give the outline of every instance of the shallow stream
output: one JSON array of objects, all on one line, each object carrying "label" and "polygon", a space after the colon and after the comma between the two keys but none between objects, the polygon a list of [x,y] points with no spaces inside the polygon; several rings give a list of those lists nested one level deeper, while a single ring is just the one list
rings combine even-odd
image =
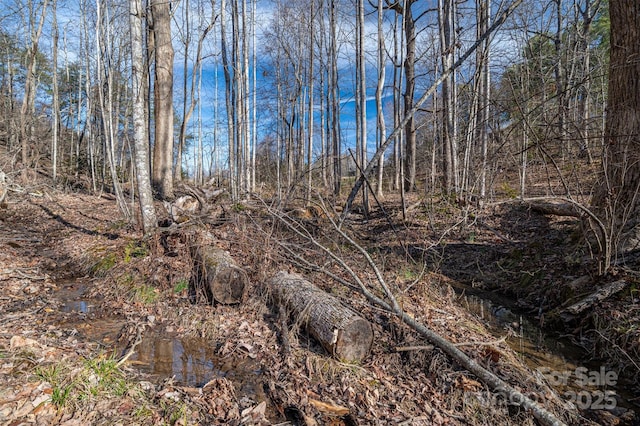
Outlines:
[{"label": "shallow stream", "polygon": [[640,411],[640,399],[633,391],[633,387],[637,385],[616,369],[607,366],[604,360],[600,362],[591,358],[585,349],[573,342],[571,336],[551,332],[541,327],[538,318],[516,313],[515,301],[487,292],[480,292],[476,289],[466,288],[457,288],[460,304],[484,321],[496,336],[507,336],[506,342],[530,368],[537,372],[553,387],[557,390],[564,399],[572,402],[580,409],[605,410],[620,412],[619,408]]}]

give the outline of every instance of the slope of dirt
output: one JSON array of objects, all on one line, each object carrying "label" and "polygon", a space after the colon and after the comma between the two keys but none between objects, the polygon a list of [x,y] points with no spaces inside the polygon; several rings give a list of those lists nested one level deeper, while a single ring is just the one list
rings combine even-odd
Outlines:
[{"label": "slope of dirt", "polygon": [[[111,197],[61,193],[47,188],[38,192],[11,193],[6,208],[0,210],[0,424],[299,424],[361,425],[374,424],[536,424],[532,417],[496,394],[387,313],[372,307],[356,293],[327,279],[326,275],[300,268],[298,255],[343,275],[305,240],[285,230],[258,205],[236,206],[221,225],[208,227],[207,241],[229,251],[247,270],[252,282],[245,301],[236,307],[193,302],[189,289],[192,268],[191,249],[205,225],[192,223],[141,242],[138,231],[122,220]],[[458,305],[444,261],[441,273],[426,273],[411,261],[410,251],[427,252],[435,241],[424,225],[400,228],[381,220],[350,219],[346,226],[376,253],[388,280],[400,296],[404,309],[453,342],[462,345],[473,358],[522,391],[537,398],[569,424],[591,424],[554,393],[539,374],[528,369],[503,341],[489,333],[481,321]],[[280,269],[298,270],[335,295],[372,322],[376,339],[371,355],[360,365],[341,363],[331,358],[294,322],[282,321],[273,308],[264,282]],[[148,339],[164,338],[181,345],[183,366],[190,341],[209,354],[204,368],[213,373],[194,383],[170,368],[161,375],[149,366],[162,360],[160,346],[148,353]],[[362,259],[350,248],[331,237],[327,223],[304,219],[299,221],[366,277],[373,277]],[[420,347],[398,352],[398,347]]]}]

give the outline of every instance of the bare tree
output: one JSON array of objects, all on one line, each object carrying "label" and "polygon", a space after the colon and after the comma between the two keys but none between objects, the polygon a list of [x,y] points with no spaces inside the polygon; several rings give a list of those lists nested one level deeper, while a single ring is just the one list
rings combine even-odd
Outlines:
[{"label": "bare tree", "polygon": [[[182,171],[181,167],[183,155],[183,151],[186,146],[187,132],[187,127],[193,113],[198,102],[196,95],[196,88],[200,82],[199,76],[202,68],[203,46],[205,40],[207,36],[213,28],[217,17],[215,16],[214,1],[211,2],[211,15],[207,24],[200,30],[196,48],[195,60],[191,65],[191,72],[189,77],[189,54],[192,36],[190,10],[190,2],[187,0],[181,5],[184,12],[184,24],[183,39],[184,47],[183,56],[183,97],[182,118],[180,126],[179,140],[177,146],[176,163],[177,165],[174,171],[174,180],[179,181],[182,177]],[[201,161],[196,164],[196,182],[201,176]],[[197,152],[195,158],[201,158],[200,152]],[[198,16],[201,21],[203,16]]]},{"label": "bare tree", "polygon": [[[383,29],[384,5],[384,0],[378,0],[377,7],[377,58],[378,76],[375,96],[376,100],[377,134],[376,147],[378,147],[384,142],[386,135],[386,127],[383,102],[382,103],[386,74],[385,68],[386,64],[385,58],[386,56],[385,39]],[[380,197],[383,195],[383,180],[384,156],[381,156],[378,165],[378,171],[376,191],[377,196]]]},{"label": "bare tree", "polygon": [[516,0],[503,11],[480,37],[455,61],[451,67],[444,69],[440,75],[415,103],[414,107],[409,111],[405,112],[405,118],[400,122],[386,139],[384,143],[377,149],[369,164],[360,177],[355,183],[350,192],[341,216],[341,221],[345,218],[349,211],[352,203],[364,182],[371,174],[374,166],[387,148],[401,131],[409,119],[415,115],[418,110],[427,99],[432,96],[440,85],[465,62],[468,57],[483,43],[486,38],[491,36],[505,21],[516,9],[522,2],[522,0]]},{"label": "bare tree", "polygon": [[[153,162],[153,185],[162,199],[171,198],[173,194],[172,168],[173,164],[173,125],[174,121],[173,98],[173,79],[174,51],[171,36],[171,27],[170,4],[165,0],[151,0],[151,10],[153,22],[155,70],[154,89],[154,112],[155,124]],[[175,166],[181,168],[181,163]]]},{"label": "bare tree", "polygon": [[[22,172],[23,178],[27,178],[30,159],[29,158],[29,144],[30,140],[33,136],[29,130],[28,117],[34,106],[35,98],[35,73],[39,42],[46,16],[48,4],[48,0],[45,0],[36,6],[32,0],[28,1],[28,21],[30,41],[27,47],[26,70],[26,75],[24,83],[24,91],[22,104],[20,112],[20,130],[22,150]],[[39,14],[37,9],[39,6]]]},{"label": "bare tree", "polygon": [[[95,29],[96,53],[96,77],[98,101],[106,161],[111,180],[111,186],[115,195],[117,204],[120,210],[127,219],[131,217],[130,209],[124,196],[117,171],[115,155],[117,139],[119,114],[117,104],[117,97],[118,85],[115,66],[120,62],[114,51],[115,47],[113,24],[111,17],[111,10],[103,0],[96,0],[97,24]],[[106,175],[106,167],[102,170]]]},{"label": "bare tree", "polygon": [[338,76],[338,62],[337,33],[336,0],[328,0],[327,3],[329,18],[329,41],[328,46],[329,78],[328,82],[329,94],[328,103],[329,113],[329,124],[331,144],[331,150],[330,157],[332,161],[332,172],[333,192],[335,196],[340,194],[342,174],[341,161],[340,112],[340,104]]},{"label": "bare tree", "polygon": [[401,156],[404,160],[402,165],[403,169],[403,187],[404,191],[414,191],[416,184],[417,140],[415,120],[412,115],[407,116],[406,113],[412,110],[415,102],[416,75],[415,71],[416,61],[416,22],[422,15],[414,17],[412,9],[417,0],[405,0],[402,2],[390,2],[387,0],[387,7],[392,9],[398,14],[402,16],[402,27],[404,35],[404,54],[402,68],[404,79],[403,108],[406,120],[404,128],[404,149]]},{"label": "bare tree", "polygon": [[143,12],[141,0],[129,0],[130,15],[131,57],[132,92],[133,96],[133,119],[135,154],[136,176],[140,209],[144,235],[154,232],[157,225],[156,213],[154,208],[150,174],[150,163],[145,106],[146,100],[144,86],[144,61],[142,29],[143,25]]},{"label": "bare tree", "polygon": [[[360,170],[366,168],[368,161],[367,142],[367,110],[365,51],[364,47],[365,39],[365,21],[364,0],[357,0],[356,5],[356,105],[356,161]],[[366,212],[368,212],[368,189],[365,185],[363,188],[363,206]]]},{"label": "bare tree", "polygon": [[234,137],[235,133],[234,126],[235,116],[234,101],[235,95],[232,72],[232,67],[230,63],[227,33],[226,8],[226,0],[221,0],[220,5],[220,28],[221,36],[220,40],[221,50],[221,55],[225,84],[225,101],[227,116],[228,160],[228,169],[229,185],[231,189],[231,198],[236,201],[238,197],[236,179],[236,161]]},{"label": "bare tree", "polygon": [[52,172],[52,178],[55,184],[57,180],[57,172],[58,160],[57,156],[58,152],[58,141],[60,125],[60,106],[58,80],[58,47],[59,35],[57,19],[57,0],[53,0],[52,5],[52,90],[52,137],[51,150]]},{"label": "bare tree", "polygon": [[[456,73],[452,71],[442,83],[442,136],[443,148],[444,190],[449,193],[454,193],[459,190],[457,129],[457,114],[456,110],[457,100]],[[438,0],[439,24],[443,69],[449,69],[453,68],[456,47],[455,32],[455,0]]]}]

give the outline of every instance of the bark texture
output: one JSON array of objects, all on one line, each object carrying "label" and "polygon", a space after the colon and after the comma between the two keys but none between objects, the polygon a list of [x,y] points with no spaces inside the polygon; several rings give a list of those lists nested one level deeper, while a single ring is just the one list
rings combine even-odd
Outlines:
[{"label": "bark texture", "polygon": [[341,360],[352,362],[362,360],[369,354],[373,341],[373,331],[370,323],[342,304],[339,300],[323,291],[299,275],[285,272],[280,272],[270,280],[269,286],[276,301],[287,308],[291,314],[300,320],[310,334],[331,354]]},{"label": "bark texture", "polygon": [[132,90],[134,99],[133,118],[135,154],[136,180],[144,235],[148,235],[156,230],[157,220],[153,199],[150,174],[147,124],[145,118],[144,66],[142,26],[143,14],[141,0],[129,0],[130,12],[131,51],[132,59]]},{"label": "bark texture", "polygon": [[[153,165],[153,184],[162,199],[173,198],[172,164],[173,160],[173,124],[174,120],[173,103],[173,78],[174,52],[171,37],[171,20],[170,3],[163,0],[153,0],[150,5],[153,18],[153,29],[155,45],[155,74],[154,95],[155,137]],[[182,168],[181,163],[175,167]]]},{"label": "bark texture", "polygon": [[229,253],[216,247],[206,246],[198,248],[195,254],[194,275],[196,279],[196,285],[204,286],[205,292],[214,300],[219,303],[228,304],[240,303],[244,296],[249,282],[247,274],[243,269],[239,267]]},{"label": "bark texture", "polygon": [[595,292],[582,299],[578,302],[568,307],[566,311],[574,315],[578,315],[590,308],[594,305],[618,293],[627,287],[626,281],[620,280],[608,284],[600,288]]},{"label": "bark texture", "polygon": [[611,0],[609,5],[611,36],[610,62],[607,111],[606,117],[604,162],[605,170],[603,181],[594,199],[594,203],[603,221],[609,228],[610,249],[611,255],[640,248],[640,81],[640,19],[640,3],[636,0]]}]

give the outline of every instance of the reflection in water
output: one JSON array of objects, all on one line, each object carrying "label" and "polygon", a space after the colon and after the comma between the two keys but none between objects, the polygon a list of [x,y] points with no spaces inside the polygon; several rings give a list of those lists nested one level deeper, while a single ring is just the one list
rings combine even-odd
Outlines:
[{"label": "reflection in water", "polygon": [[62,312],[71,313],[71,312],[86,313],[90,311],[92,307],[87,301],[83,300],[68,300],[63,304],[62,309],[61,307]]},{"label": "reflection in water", "polygon": [[214,369],[213,354],[208,354],[205,348],[194,345],[187,339],[182,340],[154,335],[144,337],[137,349],[136,354],[138,363],[143,371],[162,377],[174,377],[177,382],[187,385],[202,386],[217,375]]},{"label": "reflection in water", "polygon": [[254,361],[250,359],[244,359],[231,356],[224,358],[217,355],[209,342],[203,339],[193,338],[179,338],[160,335],[159,333],[147,333],[140,344],[136,349],[136,353],[132,358],[133,363],[144,372],[163,378],[173,377],[177,383],[187,386],[201,387],[215,377],[226,377],[234,383],[240,394],[249,395],[255,395],[261,393],[261,387],[258,383],[261,372]]},{"label": "reflection in water", "polygon": [[71,313],[75,312],[78,313],[87,313],[93,310],[94,304],[83,297],[87,287],[85,283],[80,280],[71,280],[60,284],[59,284],[61,288],[56,292],[56,297],[62,304],[60,308],[62,312]]},{"label": "reflection in water", "polygon": [[[589,359],[588,355],[584,349],[573,343],[569,339],[544,332],[539,325],[516,313],[503,305],[495,304],[488,299],[474,295],[465,294],[461,301],[464,307],[486,322],[495,333],[501,335],[508,334],[507,344],[520,355],[522,360],[532,369],[542,373],[552,386],[563,395],[586,395],[590,397],[600,397],[605,392],[609,392],[616,397],[616,405],[629,408],[637,409],[637,395],[633,395],[631,388],[632,383],[623,376],[617,370],[608,368],[602,363]],[[589,383],[579,380],[579,373],[582,369],[592,375],[603,378],[605,373],[616,375],[615,384],[604,386],[587,386],[580,383]],[[558,380],[558,377],[567,377],[567,380]]]}]

